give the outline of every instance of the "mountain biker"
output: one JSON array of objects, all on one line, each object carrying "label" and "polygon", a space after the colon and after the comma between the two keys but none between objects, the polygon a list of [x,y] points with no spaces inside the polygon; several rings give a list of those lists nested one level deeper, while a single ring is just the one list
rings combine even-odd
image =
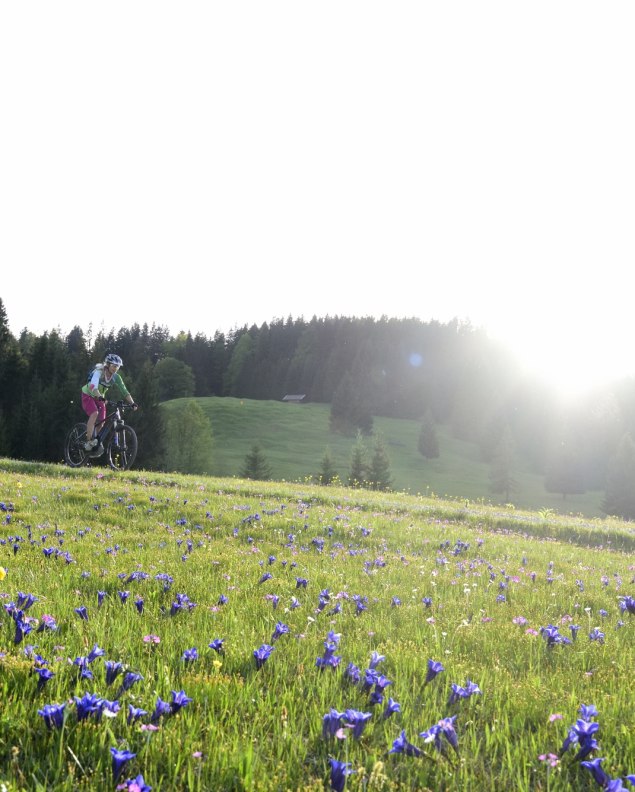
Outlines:
[{"label": "mountain biker", "polygon": [[118,372],[119,368],[123,366],[123,362],[120,356],[109,352],[105,358],[103,364],[97,364],[90,373],[87,383],[82,387],[82,407],[88,416],[86,440],[83,448],[88,451],[93,449],[98,443],[98,439],[93,437],[95,426],[98,420],[102,422],[106,416],[105,396],[109,388],[114,385],[120,392],[125,400],[136,410],[137,406]]}]

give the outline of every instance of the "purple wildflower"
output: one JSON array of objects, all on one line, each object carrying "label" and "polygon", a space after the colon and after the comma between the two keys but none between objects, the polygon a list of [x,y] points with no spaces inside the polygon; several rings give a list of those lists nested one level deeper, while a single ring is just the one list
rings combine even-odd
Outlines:
[{"label": "purple wildflower", "polygon": [[37,673],[39,678],[38,679],[37,687],[40,691],[45,685],[55,674],[48,669],[44,667],[34,668],[35,673]]},{"label": "purple wildflower", "polygon": [[113,777],[116,782],[125,764],[132,759],[136,757],[136,754],[126,750],[119,750],[113,747],[110,750],[112,757],[112,767]]},{"label": "purple wildflower", "polygon": [[254,650],[253,655],[255,659],[256,663],[256,668],[259,669],[261,668],[274,650],[274,647],[266,644],[262,644],[258,649]]},{"label": "purple wildflower", "polygon": [[424,684],[428,684],[429,683],[436,678],[437,675],[445,670],[443,664],[438,661],[434,661],[433,659],[429,659],[427,665],[427,671],[426,678]]},{"label": "purple wildflower", "polygon": [[81,606],[79,607],[74,609],[75,613],[79,616],[80,619],[88,621],[88,615],[87,610],[85,606]]},{"label": "purple wildflower", "polygon": [[121,784],[117,786],[117,790],[122,790],[125,792],[151,792],[152,787],[146,784],[143,775],[141,773],[134,778],[128,779]]},{"label": "purple wildflower", "polygon": [[581,766],[589,770],[597,784],[602,787],[605,787],[611,779],[606,772],[602,769],[601,764],[604,760],[604,758],[594,758],[596,759],[580,762]]},{"label": "purple wildflower", "polygon": [[289,633],[289,627],[285,624],[281,622],[277,622],[275,626],[274,631],[271,638],[271,642],[272,644],[281,636]]},{"label": "purple wildflower", "polygon": [[362,735],[367,723],[372,716],[372,713],[368,712],[363,712],[352,709],[347,709],[343,715],[345,725],[352,728],[352,734],[354,738],[359,739]]},{"label": "purple wildflower", "polygon": [[128,724],[130,724],[144,716],[148,714],[144,709],[134,707],[131,703],[130,705],[129,703],[127,720]]},{"label": "purple wildflower", "polygon": [[389,697],[384,710],[382,718],[386,719],[393,715],[393,714],[401,712],[401,708],[400,704]]},{"label": "purple wildflower", "polygon": [[343,713],[338,712],[336,709],[332,708],[329,712],[323,716],[322,723],[322,734],[323,738],[334,737],[341,727],[342,723]]},{"label": "purple wildflower", "polygon": [[46,725],[49,729],[54,728],[59,728],[63,725],[64,715],[64,711],[66,704],[62,703],[63,704],[50,704],[44,705],[42,709],[38,710],[38,714],[42,716]]},{"label": "purple wildflower", "polygon": [[219,654],[223,654],[224,650],[223,644],[225,639],[221,638],[218,638],[213,640],[213,641],[209,643],[209,647]]},{"label": "purple wildflower", "polygon": [[331,766],[331,775],[330,779],[331,789],[335,792],[343,792],[346,781],[346,776],[350,775],[353,771],[349,762],[342,762],[331,757],[328,758]]},{"label": "purple wildflower", "polygon": [[172,714],[175,714],[188,704],[193,700],[186,695],[184,690],[178,691],[171,691],[172,699],[170,706]]},{"label": "purple wildflower", "polygon": [[398,754],[402,753],[408,756],[421,756],[423,752],[416,746],[408,741],[407,739],[405,730],[402,730],[399,737],[394,740],[392,748],[388,752]]},{"label": "purple wildflower", "polygon": [[106,672],[106,677],[105,679],[107,687],[112,684],[118,675],[123,670],[123,666],[121,662],[110,661],[108,659],[104,664]]},{"label": "purple wildflower", "polygon": [[156,723],[161,717],[166,716],[172,714],[172,708],[169,702],[162,700],[158,695],[157,698],[154,711],[152,714],[150,719],[152,723]]}]

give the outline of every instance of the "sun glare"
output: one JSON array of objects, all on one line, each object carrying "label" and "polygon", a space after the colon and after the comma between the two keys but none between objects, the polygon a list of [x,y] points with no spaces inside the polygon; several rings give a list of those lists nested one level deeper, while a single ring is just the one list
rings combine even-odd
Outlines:
[{"label": "sun glare", "polygon": [[607,345],[606,338],[593,337],[591,332],[581,333],[579,329],[568,329],[557,334],[552,329],[539,333],[534,325],[528,333],[498,333],[497,337],[509,348],[525,371],[551,387],[564,399],[571,399],[617,378],[629,376],[632,372],[632,360],[619,347],[617,342]]}]

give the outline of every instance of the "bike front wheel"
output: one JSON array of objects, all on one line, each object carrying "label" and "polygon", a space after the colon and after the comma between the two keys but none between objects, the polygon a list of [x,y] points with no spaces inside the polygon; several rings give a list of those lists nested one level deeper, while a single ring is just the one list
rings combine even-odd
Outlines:
[{"label": "bike front wheel", "polygon": [[79,467],[85,464],[88,458],[88,455],[84,448],[84,444],[86,441],[86,431],[87,427],[86,423],[77,423],[69,432],[66,438],[64,448],[64,457],[67,464],[71,467]]},{"label": "bike front wheel", "polygon": [[124,426],[114,430],[109,438],[106,449],[107,453],[107,457],[110,467],[115,470],[125,470],[130,468],[134,462],[137,454],[138,446],[138,440],[135,431],[129,426]]}]

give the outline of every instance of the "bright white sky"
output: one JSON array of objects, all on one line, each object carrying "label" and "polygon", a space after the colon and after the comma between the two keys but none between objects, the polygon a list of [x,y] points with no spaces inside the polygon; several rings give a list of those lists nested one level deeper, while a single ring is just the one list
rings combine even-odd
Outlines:
[{"label": "bright white sky", "polygon": [[503,338],[532,367],[569,385],[608,375],[635,372],[632,347],[635,190],[635,2],[502,1],[297,1],[71,2],[46,0],[0,4],[0,292],[12,332],[112,328],[148,323],[207,335],[289,316],[417,316],[424,321],[460,318]]}]

